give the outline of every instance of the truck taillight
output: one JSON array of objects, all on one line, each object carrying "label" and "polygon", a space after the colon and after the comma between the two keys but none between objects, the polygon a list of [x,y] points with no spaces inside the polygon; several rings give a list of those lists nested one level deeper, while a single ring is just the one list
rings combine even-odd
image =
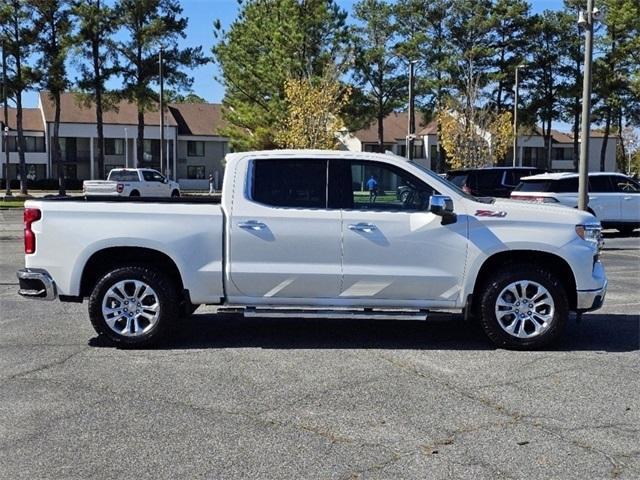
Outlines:
[{"label": "truck taillight", "polygon": [[31,230],[32,223],[36,221],[41,219],[41,212],[39,209],[31,208],[25,208],[23,217],[24,221],[24,240],[25,254],[31,254],[35,253],[36,246],[36,242],[35,233]]},{"label": "truck taillight", "polygon": [[117,193],[122,193],[124,189],[124,185],[119,183],[118,185],[117,183]]}]

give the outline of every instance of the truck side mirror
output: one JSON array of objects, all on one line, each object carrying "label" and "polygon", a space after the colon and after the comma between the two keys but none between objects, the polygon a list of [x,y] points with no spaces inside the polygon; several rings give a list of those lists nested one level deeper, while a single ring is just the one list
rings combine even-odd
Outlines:
[{"label": "truck side mirror", "polygon": [[439,195],[431,195],[429,199],[428,211],[443,218],[441,224],[444,225],[455,223],[457,220],[457,216],[454,212],[453,200],[449,196]]}]

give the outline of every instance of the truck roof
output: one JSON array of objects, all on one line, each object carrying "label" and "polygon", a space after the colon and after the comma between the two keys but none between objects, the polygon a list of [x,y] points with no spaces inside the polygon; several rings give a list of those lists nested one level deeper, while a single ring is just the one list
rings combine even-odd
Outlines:
[{"label": "truck roof", "polygon": [[[557,180],[578,177],[579,174],[574,172],[557,172],[553,173],[545,173],[522,177],[521,180]],[[623,175],[617,172],[589,172],[587,176],[619,175]]]},{"label": "truck roof", "polygon": [[309,156],[309,159],[321,157],[327,158],[346,159],[374,159],[387,160],[392,159],[400,161],[408,161],[405,157],[399,156],[390,152],[383,153],[365,152],[356,152],[345,150],[325,150],[303,149],[284,149],[280,150],[251,151],[226,154],[227,161],[236,161],[242,158],[248,157],[257,158],[276,158],[291,157],[303,159]]}]

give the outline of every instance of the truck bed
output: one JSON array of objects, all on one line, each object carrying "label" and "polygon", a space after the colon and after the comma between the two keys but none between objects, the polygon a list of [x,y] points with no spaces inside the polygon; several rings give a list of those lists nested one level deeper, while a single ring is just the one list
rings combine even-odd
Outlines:
[{"label": "truck bed", "polygon": [[193,303],[216,303],[224,296],[223,283],[223,234],[224,220],[219,198],[178,197],[171,198],[93,196],[89,197],[52,197],[25,202],[25,208],[36,208],[41,210],[41,220],[32,224],[36,237],[36,252],[26,256],[26,268],[34,267],[47,270],[55,280],[59,296],[80,296],[83,270],[93,256],[99,254],[113,256],[124,255],[135,260],[137,251],[144,255],[144,249],[156,251],[168,256],[182,274],[184,288],[188,289]]}]

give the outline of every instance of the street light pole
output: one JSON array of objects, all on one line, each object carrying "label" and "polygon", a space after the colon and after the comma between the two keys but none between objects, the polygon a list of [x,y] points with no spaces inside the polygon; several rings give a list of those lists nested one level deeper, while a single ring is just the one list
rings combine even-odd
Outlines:
[{"label": "street light pole", "polygon": [[406,156],[408,160],[413,160],[413,147],[415,139],[415,124],[414,101],[414,68],[416,61],[409,61],[409,87],[408,118],[408,133],[406,139],[406,150],[407,148]]},{"label": "street light pole", "polygon": [[588,0],[587,5],[586,18],[584,18],[582,13],[578,23],[584,25],[585,31],[585,46],[582,107],[581,132],[581,139],[579,165],[579,186],[578,209],[586,211],[588,207],[588,173],[590,130],[591,85],[592,77],[593,25],[594,15],[593,0]]}]

